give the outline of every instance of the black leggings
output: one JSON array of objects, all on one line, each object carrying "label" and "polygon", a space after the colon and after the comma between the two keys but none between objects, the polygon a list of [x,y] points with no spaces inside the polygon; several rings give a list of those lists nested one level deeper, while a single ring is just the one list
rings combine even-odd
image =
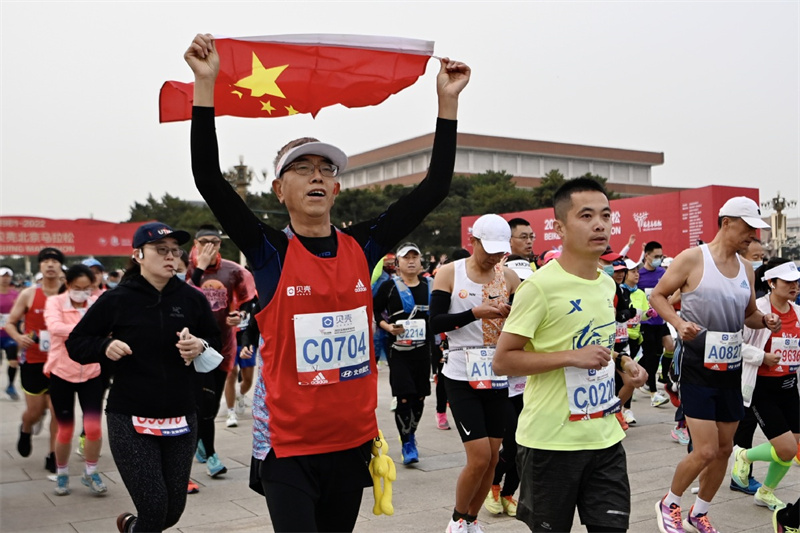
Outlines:
[{"label": "black leggings", "polygon": [[188,484],[197,438],[197,416],[193,414],[186,416],[191,432],[178,436],[154,436],[137,433],[133,426],[131,416],[115,413],[107,413],[107,424],[109,445],[117,468],[137,511],[137,518],[130,531],[162,531],[175,525],[179,520],[185,508]]},{"label": "black leggings", "polygon": [[643,341],[641,347],[643,354],[640,363],[648,373],[648,378],[646,386],[651,392],[657,392],[657,387],[656,380],[659,373],[658,370],[663,350],[663,326],[654,326],[646,324],[641,324],[641,330]]},{"label": "black leggings", "polygon": [[505,475],[505,482],[502,487],[500,496],[513,496],[520,484],[520,480],[516,462],[517,448],[515,437],[518,422],[518,418],[523,408],[523,395],[519,394],[518,396],[510,397],[504,413],[506,427],[498,462],[495,468],[495,474],[493,480],[493,485],[499,485]]},{"label": "black leggings", "polygon": [[263,481],[263,486],[273,528],[277,532],[350,532],[354,529],[363,496],[363,489],[333,492],[326,497],[317,500],[305,491],[284,483]]},{"label": "black leggings", "polygon": [[196,399],[198,422],[198,439],[202,441],[206,455],[210,457],[216,453],[214,444],[215,440],[215,419],[218,412],[227,377],[227,372],[216,369],[206,373],[197,373]]},{"label": "black leggings", "polygon": [[446,413],[447,409],[447,396],[442,373],[443,364],[440,360],[441,356],[441,351],[437,346],[432,349],[432,366],[433,372],[436,378],[436,385],[435,389],[436,399],[436,413]]}]

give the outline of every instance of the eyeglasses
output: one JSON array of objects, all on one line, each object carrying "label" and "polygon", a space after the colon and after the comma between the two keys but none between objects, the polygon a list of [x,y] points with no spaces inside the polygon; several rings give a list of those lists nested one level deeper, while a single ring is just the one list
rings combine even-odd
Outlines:
[{"label": "eyeglasses", "polygon": [[171,247],[163,245],[155,246],[154,247],[159,256],[165,256],[169,253],[171,253],[173,257],[179,258],[182,253],[182,249],[177,247]]},{"label": "eyeglasses", "polygon": [[307,161],[292,162],[281,171],[281,176],[290,169],[294,170],[298,174],[302,176],[311,176],[318,167],[320,174],[324,177],[337,177],[340,168],[336,165],[331,163],[324,163],[317,165]]},{"label": "eyeglasses", "polygon": [[202,245],[212,244],[213,245],[220,245],[222,240],[218,239],[198,239],[198,242]]},{"label": "eyeglasses", "polygon": [[535,240],[537,235],[533,234],[522,234],[517,236],[513,236],[512,238],[523,240]]}]

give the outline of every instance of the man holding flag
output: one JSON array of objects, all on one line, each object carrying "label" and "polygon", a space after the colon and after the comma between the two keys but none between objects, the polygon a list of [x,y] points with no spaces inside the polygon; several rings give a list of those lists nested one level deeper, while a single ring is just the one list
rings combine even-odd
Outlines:
[{"label": "man holding flag", "polygon": [[[282,230],[268,227],[250,211],[221,174],[214,123],[215,87],[221,66],[213,36],[197,35],[184,56],[195,75],[192,126],[192,164],[196,185],[222,226],[252,264],[262,310],[256,317],[264,341],[261,380],[267,393],[254,398],[254,447],[250,486],[265,495],[275,531],[353,531],[365,487],[372,485],[368,467],[371,442],[378,434],[375,410],[377,403],[377,370],[371,352],[372,297],[369,289],[371,268],[421,222],[447,196],[455,160],[458,96],[469,80],[471,70],[464,63],[442,59],[437,81],[439,114],[428,176],[413,190],[378,217],[340,230],[331,225],[331,208],[341,188],[337,178],[348,162],[343,150],[309,137],[286,144],[277,154],[273,190],[290,215],[290,225]],[[332,76],[327,72],[320,83],[308,82],[308,93],[325,93]],[[372,105],[389,96],[381,93],[378,100],[357,105]],[[263,52],[258,57],[262,69],[267,58]]]}]

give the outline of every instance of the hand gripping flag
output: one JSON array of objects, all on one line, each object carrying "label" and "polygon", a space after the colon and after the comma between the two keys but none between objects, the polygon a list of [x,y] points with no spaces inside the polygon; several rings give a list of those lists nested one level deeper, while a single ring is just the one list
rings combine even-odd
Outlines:
[{"label": "hand gripping flag", "polygon": [[[300,113],[310,113],[313,117],[324,107],[340,104],[350,108],[375,105],[412,84],[424,73],[427,62],[433,53],[434,42],[400,38],[352,35],[308,34],[215,39],[216,49],[220,57],[220,70],[215,87],[215,114],[257,118],[287,116]],[[190,120],[193,101],[193,83],[167,81],[161,88],[159,106],[161,122]]]}]

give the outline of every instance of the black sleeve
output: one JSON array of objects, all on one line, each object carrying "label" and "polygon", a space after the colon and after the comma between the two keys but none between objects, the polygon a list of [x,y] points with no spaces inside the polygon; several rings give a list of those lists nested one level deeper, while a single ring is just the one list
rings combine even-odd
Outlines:
[{"label": "black sleeve", "polygon": [[440,290],[434,290],[431,295],[430,314],[430,323],[432,331],[435,334],[451,331],[469,324],[477,319],[471,310],[467,310],[460,313],[448,313],[450,305],[451,293]]},{"label": "black sleeve", "polygon": [[258,325],[255,315],[259,313],[261,308],[257,300],[253,300],[249,310],[250,316],[250,320],[247,327],[243,332],[241,340],[242,346],[256,346],[258,343],[259,334]]},{"label": "black sleeve", "polygon": [[394,286],[394,281],[390,279],[383,282],[380,286],[373,300],[373,312],[377,327],[380,327],[380,322],[384,319],[382,315],[387,309],[389,301],[389,297],[392,286]]},{"label": "black sleeve", "polygon": [[392,248],[417,227],[448,195],[452,179],[455,160],[457,135],[457,121],[439,118],[437,122],[429,169],[425,178],[405,196],[399,199],[377,218],[356,224],[343,230],[355,238],[363,248],[369,240],[377,245],[375,252],[377,256],[373,263],[371,256],[367,258],[371,267]]},{"label": "black sleeve", "polygon": [[113,299],[110,293],[103,293],[93,305],[89,307],[85,315],[73,329],[65,343],[70,358],[80,364],[106,363],[105,350],[112,340],[109,336],[112,332],[114,316],[115,316]]},{"label": "black sleeve", "polygon": [[247,256],[254,268],[260,268],[269,257],[264,257],[266,240],[270,246],[284,257],[289,241],[283,232],[263,224],[247,206],[244,201],[224,178],[220,168],[218,144],[215,129],[214,108],[204,107],[193,107],[191,131],[191,152],[192,170],[197,188],[224,230],[241,251]]},{"label": "black sleeve", "polygon": [[205,270],[198,267],[195,267],[192,272],[191,278],[191,282],[197,287],[201,287],[202,281],[202,277],[205,272]]}]

